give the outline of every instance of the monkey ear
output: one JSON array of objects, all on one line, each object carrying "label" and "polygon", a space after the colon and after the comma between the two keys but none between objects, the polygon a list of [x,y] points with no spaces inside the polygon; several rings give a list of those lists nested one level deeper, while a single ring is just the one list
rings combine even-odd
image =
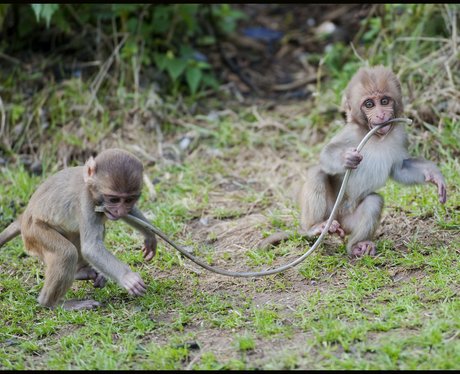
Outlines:
[{"label": "monkey ear", "polygon": [[90,157],[86,162],[84,168],[84,180],[86,184],[90,179],[92,179],[93,178],[96,172],[96,163],[94,158],[92,157]]},{"label": "monkey ear", "polygon": [[352,122],[351,108],[348,100],[346,95],[344,95],[342,96],[341,107],[341,112],[345,114],[346,120],[346,122]]}]

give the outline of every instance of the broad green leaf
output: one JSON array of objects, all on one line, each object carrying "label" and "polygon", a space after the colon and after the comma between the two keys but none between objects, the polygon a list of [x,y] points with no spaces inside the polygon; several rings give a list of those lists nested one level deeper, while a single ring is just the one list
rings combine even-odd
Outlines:
[{"label": "broad green leaf", "polygon": [[177,58],[171,58],[173,59],[169,59],[166,63],[166,68],[173,81],[176,81],[179,76],[183,73],[187,65],[187,63],[185,60]]},{"label": "broad green leaf", "polygon": [[155,64],[160,71],[161,71],[165,70],[168,59],[167,59],[165,54],[157,53],[155,52],[153,56],[154,58]]},{"label": "broad green leaf", "polygon": [[50,23],[50,21],[53,15],[59,8],[59,4],[31,4],[31,6],[35,14],[38,23],[40,20],[40,18],[44,18],[46,22],[47,27],[49,27]]},{"label": "broad green leaf", "polygon": [[202,70],[196,67],[189,67],[186,71],[186,80],[192,94],[195,94],[197,90],[200,83],[202,76]]}]

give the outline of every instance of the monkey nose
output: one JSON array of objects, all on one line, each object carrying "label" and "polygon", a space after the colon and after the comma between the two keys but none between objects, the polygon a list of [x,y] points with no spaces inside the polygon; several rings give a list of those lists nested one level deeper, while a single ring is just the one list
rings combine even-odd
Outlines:
[{"label": "monkey nose", "polygon": [[129,212],[129,210],[125,208],[119,208],[121,209],[117,209],[116,214],[118,218],[120,218],[126,216]]}]

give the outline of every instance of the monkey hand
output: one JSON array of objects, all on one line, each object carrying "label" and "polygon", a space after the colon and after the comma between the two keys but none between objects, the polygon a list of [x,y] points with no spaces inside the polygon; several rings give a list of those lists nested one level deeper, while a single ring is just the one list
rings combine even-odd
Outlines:
[{"label": "monkey hand", "polygon": [[438,188],[438,194],[440,203],[444,204],[446,202],[447,198],[446,185],[444,179],[442,175],[437,168],[430,168],[425,170],[424,171],[425,181],[428,182],[435,184]]},{"label": "monkey hand", "polygon": [[[345,232],[338,221],[337,220],[333,220],[328,230],[329,234],[335,234],[339,235],[339,237],[343,239],[345,236]],[[321,223],[314,226],[305,233],[309,236],[317,236],[321,234],[324,230],[326,226],[327,222],[328,221],[325,221]]]},{"label": "monkey hand", "polygon": [[103,288],[105,285],[107,281],[107,280],[101,273],[97,273],[96,277],[94,278],[93,285],[96,288]]},{"label": "monkey hand", "polygon": [[142,296],[145,292],[146,290],[146,286],[139,274],[132,272],[127,272],[129,273],[125,274],[121,280],[121,285],[127,290],[130,295]]},{"label": "monkey hand", "polygon": [[349,148],[344,152],[343,157],[343,166],[347,169],[356,169],[359,164],[362,160],[363,157],[356,148]]},{"label": "monkey hand", "polygon": [[149,261],[155,256],[156,252],[157,242],[156,238],[153,234],[152,236],[147,236],[144,241],[143,254],[145,261]]}]

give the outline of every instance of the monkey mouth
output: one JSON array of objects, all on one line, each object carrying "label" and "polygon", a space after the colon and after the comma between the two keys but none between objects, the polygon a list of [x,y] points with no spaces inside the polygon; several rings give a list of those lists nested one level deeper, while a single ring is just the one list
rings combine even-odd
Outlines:
[{"label": "monkey mouth", "polygon": [[119,217],[112,214],[110,211],[106,210],[104,212],[106,216],[109,220],[114,220],[114,221],[119,219]]},{"label": "monkey mouth", "polygon": [[[389,133],[393,127],[392,123],[387,125],[382,127],[376,132],[379,135],[385,135]],[[379,123],[371,124],[369,125],[370,129],[372,129],[376,127],[385,123],[387,121]]]}]

